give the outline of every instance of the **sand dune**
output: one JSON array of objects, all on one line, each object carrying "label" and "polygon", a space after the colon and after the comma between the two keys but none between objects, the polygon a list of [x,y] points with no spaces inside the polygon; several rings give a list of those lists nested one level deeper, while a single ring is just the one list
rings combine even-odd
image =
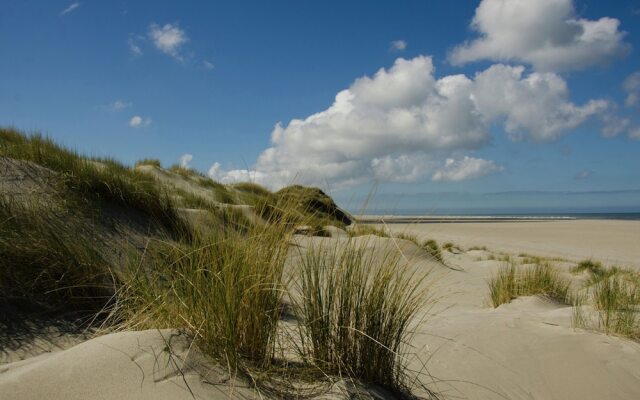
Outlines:
[{"label": "sand dune", "polygon": [[[169,330],[147,330],[149,331],[115,333],[93,339],[66,350],[42,355],[22,361],[0,366],[0,391],[2,399],[94,399],[171,399],[254,398],[256,393],[239,382],[230,382],[227,374],[216,368],[205,368],[206,364],[195,350],[190,348],[185,337]],[[171,347],[171,354],[166,350]]]},{"label": "sand dune", "polygon": [[[571,307],[536,297],[523,297],[494,309],[488,305],[488,278],[504,263],[487,259],[493,253],[481,250],[466,251],[456,254],[445,252],[445,261],[452,269],[436,264],[409,242],[370,236],[359,240],[370,240],[371,249],[398,245],[405,249],[414,268],[432,271],[429,288],[437,302],[424,312],[424,321],[411,343],[418,357],[411,362],[412,369],[422,370],[424,381],[442,393],[445,399],[550,399],[565,400],[640,399],[640,344],[626,339],[573,328]],[[209,366],[184,337],[167,330],[115,333],[90,340],[71,348],[0,366],[0,391],[2,399],[130,399],[257,398],[259,394],[240,381],[230,381],[225,371]],[[639,223],[614,221],[559,221],[561,222],[391,226],[392,231],[409,231],[421,236],[453,241],[461,246],[486,245],[491,249],[515,253],[524,252],[577,259],[592,258],[638,266]],[[345,235],[330,239],[300,238],[299,248],[303,249],[315,240],[346,241]],[[568,278],[579,279],[566,271],[572,263],[558,263]],[[422,362],[434,379],[427,379]],[[170,340],[173,357],[166,351]]]}]

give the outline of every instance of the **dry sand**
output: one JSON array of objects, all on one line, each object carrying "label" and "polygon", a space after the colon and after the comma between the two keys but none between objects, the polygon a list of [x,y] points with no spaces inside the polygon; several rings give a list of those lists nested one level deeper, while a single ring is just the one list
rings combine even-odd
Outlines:
[{"label": "dry sand", "polygon": [[433,238],[440,242],[450,241],[466,248],[474,246],[485,246],[494,251],[500,251],[514,254],[527,253],[544,256],[565,258],[577,261],[592,258],[608,264],[615,264],[640,268],[640,221],[594,220],[570,220],[562,221],[514,222],[462,223],[391,224],[386,225],[393,232],[408,232],[416,234],[421,238]]},{"label": "dry sand", "polygon": [[[432,385],[449,399],[546,399],[569,400],[640,399],[640,344],[625,339],[572,328],[572,308],[535,297],[523,297],[495,309],[488,306],[487,280],[503,263],[487,259],[493,253],[481,250],[464,251],[459,254],[445,252],[445,261],[455,270],[435,263],[406,241],[370,237],[372,245],[399,245],[407,250],[414,268],[432,270],[430,290],[438,302],[423,313],[425,318],[411,344],[417,356],[410,362],[414,369],[422,369],[424,361],[434,381]],[[0,398],[5,399],[181,399],[200,398],[257,397],[256,393],[239,383],[231,384],[224,373],[216,369],[207,369],[208,377],[203,380],[194,366],[202,360],[181,336],[172,337],[172,347],[179,363],[173,363],[166,352],[166,342],[173,332],[144,331],[119,333],[96,338],[71,348],[0,366]],[[420,236],[452,241],[463,247],[485,245],[491,250],[517,254],[522,252],[579,260],[590,257],[604,261],[640,267],[640,223],[619,221],[559,221],[510,223],[391,225],[390,230],[414,232]],[[566,271],[572,264],[559,262],[567,277],[578,279]],[[321,239],[303,239],[300,244],[303,249],[306,241]],[[347,240],[342,236],[328,240]]]}]

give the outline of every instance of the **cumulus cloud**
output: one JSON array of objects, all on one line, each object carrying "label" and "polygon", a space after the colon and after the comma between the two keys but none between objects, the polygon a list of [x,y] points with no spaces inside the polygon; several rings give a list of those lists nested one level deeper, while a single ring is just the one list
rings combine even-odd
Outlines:
[{"label": "cumulus cloud", "polygon": [[129,122],[129,126],[135,128],[140,128],[145,127],[151,124],[152,120],[148,117],[143,118],[143,117],[136,115],[131,118]]},{"label": "cumulus cloud", "polygon": [[637,71],[626,78],[623,84],[623,88],[627,95],[625,99],[625,105],[629,107],[640,106],[640,71]]},{"label": "cumulus cloud", "polygon": [[592,116],[600,115],[613,106],[606,100],[591,100],[584,105],[578,106],[568,101],[569,93],[566,82],[555,73],[532,73],[525,77],[523,66],[512,67],[499,64],[490,67],[486,70],[477,74],[475,78],[475,87],[472,95],[480,113],[486,118],[493,120],[504,117],[504,127],[514,140],[527,136],[536,141],[553,140],[574,129]]},{"label": "cumulus cloud", "polygon": [[620,21],[614,18],[604,17],[597,20],[590,20],[576,17],[573,0],[482,0],[476,11],[470,27],[479,33],[480,38],[458,46],[451,52],[449,59],[454,64],[459,65],[478,60],[487,59],[497,61],[512,61],[532,64],[537,70],[556,71],[581,69],[591,65],[605,64],[614,59],[626,55],[631,47],[623,41],[625,33],[619,30]]},{"label": "cumulus cloud", "polygon": [[396,41],[392,41],[390,46],[391,50],[398,51],[402,51],[406,49],[407,47],[407,42],[403,40],[394,40]]},{"label": "cumulus cloud", "polygon": [[[489,127],[503,122],[505,131],[513,138],[541,141],[553,140],[569,132],[591,117],[603,113],[608,107],[608,102],[594,99],[581,106],[570,102],[566,81],[552,73],[525,73],[525,68],[495,65],[470,78],[464,75],[454,75],[436,78],[431,57],[421,56],[408,60],[399,57],[391,68],[378,70],[372,77],[366,76],[358,79],[347,89],[340,91],[329,108],[302,119],[293,119],[286,125],[276,124],[271,135],[271,146],[260,155],[255,165],[253,180],[275,188],[295,181],[316,185],[330,184],[334,189],[372,181],[415,182],[430,178],[441,181],[453,176],[481,177],[483,171],[494,172],[500,169],[490,161],[461,156],[482,148],[490,139]],[[224,181],[247,180],[250,174],[247,170],[224,171],[216,162],[210,171],[212,178]],[[454,159],[448,167],[439,168],[446,158]]]},{"label": "cumulus cloud", "polygon": [[149,28],[148,35],[157,49],[166,54],[182,62],[183,58],[180,52],[181,48],[189,39],[184,30],[180,29],[176,24],[165,24],[163,27],[156,24],[152,24]]},{"label": "cumulus cloud", "polygon": [[73,2],[66,8],[59,13],[59,16],[64,16],[72,12],[78,8],[79,6],[80,8],[80,2]]},{"label": "cumulus cloud", "polygon": [[133,38],[129,38],[127,41],[127,45],[131,54],[135,56],[139,56],[142,55],[142,51],[140,47]]},{"label": "cumulus cloud", "polygon": [[193,157],[191,154],[184,154],[180,157],[179,162],[180,167],[185,168],[190,168],[189,163],[192,161]]},{"label": "cumulus cloud", "polygon": [[635,127],[631,129],[630,128],[628,135],[629,138],[636,140],[640,140],[640,127]]},{"label": "cumulus cloud", "polygon": [[434,173],[432,179],[435,181],[454,181],[454,182],[483,177],[494,172],[498,172],[503,170],[503,167],[497,165],[492,161],[466,156],[463,158],[458,160],[451,158],[447,158],[444,165]]}]

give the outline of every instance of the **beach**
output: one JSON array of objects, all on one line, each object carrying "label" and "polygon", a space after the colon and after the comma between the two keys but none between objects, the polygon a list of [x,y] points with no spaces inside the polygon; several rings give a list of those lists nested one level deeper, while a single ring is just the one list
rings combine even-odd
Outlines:
[{"label": "beach", "polygon": [[[574,307],[542,297],[524,296],[495,308],[490,305],[488,280],[508,262],[527,262],[526,257],[540,256],[555,266],[576,287],[585,279],[570,272],[577,260],[591,258],[613,264],[638,268],[640,221],[594,221],[572,220],[537,222],[390,224],[381,225],[394,233],[411,233],[422,239],[435,238],[442,244],[449,240],[456,245],[443,253],[444,265],[424,255],[412,241],[367,235],[358,239],[374,251],[395,246],[403,251],[412,268],[430,274],[424,286],[432,299],[427,307],[420,311],[410,345],[409,365],[427,385],[445,398],[484,399],[557,399],[567,400],[640,399],[640,344],[628,339],[593,330],[577,328],[573,323]],[[179,364],[167,364],[162,336],[171,335],[168,331],[118,333],[93,339],[70,348],[58,346],[36,357],[3,365],[0,377],[0,390],[12,399],[38,398],[44,393],[59,392],[58,398],[80,398],[97,390],[106,398],[188,398],[193,390],[197,398],[258,398],[258,394],[238,381],[236,389],[226,384],[216,387],[205,384],[195,368],[184,361],[200,357],[195,349],[190,349],[179,336],[174,353]],[[342,244],[349,239],[334,229],[332,238],[298,237],[296,254],[302,254],[315,243]],[[225,374],[217,370],[212,376],[219,381]],[[294,267],[298,258],[292,257],[288,263]],[[327,398],[342,398],[335,393]]]},{"label": "beach", "polygon": [[495,222],[465,222],[395,223],[391,217],[384,225],[392,232],[409,232],[425,238],[433,238],[440,242],[452,242],[463,247],[485,246],[491,250],[513,254],[526,253],[555,258],[563,258],[576,261],[592,258],[609,265],[617,265],[640,268],[640,221],[600,220],[551,220]]}]

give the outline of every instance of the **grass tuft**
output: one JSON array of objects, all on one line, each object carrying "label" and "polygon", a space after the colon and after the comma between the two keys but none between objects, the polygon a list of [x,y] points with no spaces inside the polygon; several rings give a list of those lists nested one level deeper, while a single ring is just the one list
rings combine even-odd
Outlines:
[{"label": "grass tuft", "polygon": [[143,212],[174,234],[183,235],[189,230],[177,213],[167,194],[161,191],[153,178],[144,173],[130,169],[112,159],[85,159],[73,151],[56,144],[50,139],[38,135],[26,136],[15,130],[0,128],[0,156],[21,160],[30,161],[57,172],[69,192],[88,203],[92,201],[104,201],[117,204]]},{"label": "grass tuft", "polygon": [[[580,263],[576,269],[582,266],[582,270],[589,271],[590,276],[580,297],[581,300],[574,310],[574,322],[576,326],[587,328],[595,328],[609,334],[619,335],[636,340],[640,340],[640,289],[640,274],[632,270],[617,267],[605,268],[598,262],[589,261]],[[582,306],[588,302],[594,307],[597,322],[594,322],[590,316],[586,315]]]},{"label": "grass tuft", "polygon": [[364,224],[364,225],[359,224],[354,226],[351,229],[347,230],[348,235],[353,238],[354,237],[369,235],[372,235],[380,237],[389,238],[390,236],[388,232],[384,228],[380,228],[372,225],[368,225]]},{"label": "grass tuft", "polygon": [[569,281],[561,277],[556,269],[548,263],[536,265],[531,267],[518,267],[512,263],[507,266],[500,269],[489,281],[490,295],[491,304],[496,307],[509,302],[514,299],[520,296],[524,296],[541,295],[566,304],[570,303]]},{"label": "grass tuft", "polygon": [[154,167],[161,168],[161,162],[159,159],[151,158],[145,158],[140,160],[135,163],[135,166],[152,166]]},{"label": "grass tuft", "polygon": [[438,244],[435,240],[431,239],[429,239],[423,243],[422,248],[426,250],[434,259],[442,263],[444,262],[443,258],[442,253]]},{"label": "grass tuft", "polygon": [[418,311],[425,303],[426,293],[421,287],[424,277],[408,270],[406,266],[400,264],[398,255],[387,254],[381,258],[366,250],[366,243],[350,241],[342,248],[312,247],[302,256],[300,286],[301,300],[296,309],[301,319],[303,340],[310,362],[325,372],[356,378],[367,383],[374,383],[402,393],[407,387],[406,376],[406,344],[411,334],[409,326]]},{"label": "grass tuft", "polygon": [[207,354],[217,359],[231,371],[249,371],[253,368],[267,367],[274,356],[277,326],[284,291],[283,270],[288,247],[287,232],[277,227],[252,226],[246,233],[233,230],[221,230],[199,238],[189,245],[159,243],[140,260],[130,266],[127,288],[121,311],[133,327],[181,327],[190,333],[199,347]]},{"label": "grass tuft", "polygon": [[76,309],[85,309],[89,311],[99,311],[109,300],[114,292],[114,278],[111,266],[96,249],[92,234],[77,211],[41,209],[42,205],[16,203],[0,196],[0,278],[0,300],[20,299],[27,300],[48,309],[57,309],[71,306]]}]

